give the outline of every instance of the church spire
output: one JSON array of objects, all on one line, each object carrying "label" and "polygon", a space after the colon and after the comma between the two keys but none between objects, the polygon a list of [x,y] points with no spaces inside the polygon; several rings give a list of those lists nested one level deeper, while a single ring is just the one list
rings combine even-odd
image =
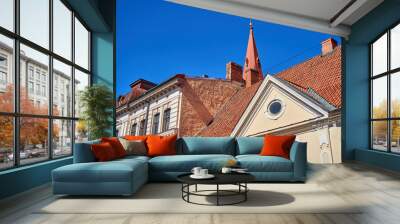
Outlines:
[{"label": "church spire", "polygon": [[254,83],[259,81],[263,79],[263,75],[256,45],[254,36],[252,20],[250,18],[250,30],[247,48],[245,61],[243,73],[243,79],[245,80],[246,86],[250,86]]}]

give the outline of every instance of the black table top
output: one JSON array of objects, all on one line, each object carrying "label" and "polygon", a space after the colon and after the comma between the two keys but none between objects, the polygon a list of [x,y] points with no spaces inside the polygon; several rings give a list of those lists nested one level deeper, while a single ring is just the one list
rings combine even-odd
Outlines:
[{"label": "black table top", "polygon": [[215,177],[211,179],[194,179],[189,176],[193,173],[190,173],[186,174],[178,175],[177,180],[183,183],[190,184],[227,184],[246,183],[251,182],[255,180],[255,178],[253,175],[246,173],[245,174],[241,173],[230,173],[226,174],[218,173],[212,173]]}]

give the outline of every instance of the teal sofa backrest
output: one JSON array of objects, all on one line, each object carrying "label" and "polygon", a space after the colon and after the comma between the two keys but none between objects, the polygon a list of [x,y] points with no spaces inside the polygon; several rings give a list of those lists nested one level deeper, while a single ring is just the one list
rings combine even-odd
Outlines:
[{"label": "teal sofa backrest", "polygon": [[96,160],[91,150],[91,145],[94,144],[98,144],[102,141],[98,140],[91,140],[93,141],[88,141],[79,143],[75,143],[74,151],[73,156],[73,163],[78,163],[95,162]]},{"label": "teal sofa backrest", "polygon": [[186,154],[190,155],[203,154],[220,154],[235,155],[235,139],[231,137],[184,137],[177,140],[177,154]]},{"label": "teal sofa backrest", "polygon": [[236,140],[236,155],[253,154],[259,154],[263,146],[264,140],[264,138],[262,137],[238,137]]}]

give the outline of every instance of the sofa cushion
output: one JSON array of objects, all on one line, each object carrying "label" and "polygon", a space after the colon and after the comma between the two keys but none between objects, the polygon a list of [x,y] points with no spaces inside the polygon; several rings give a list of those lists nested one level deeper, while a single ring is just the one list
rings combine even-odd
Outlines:
[{"label": "sofa cushion", "polygon": [[177,154],[191,155],[208,154],[219,154],[234,155],[235,151],[235,143],[234,138],[230,137],[183,137],[177,142],[177,146],[178,150]]},{"label": "sofa cushion", "polygon": [[123,146],[117,137],[104,137],[100,139],[102,140],[100,141],[104,142],[108,142],[112,147],[114,151],[117,158],[121,158],[126,156],[127,155],[125,150]]},{"label": "sofa cushion", "polygon": [[177,134],[170,136],[154,136],[152,135],[147,138],[146,142],[148,149],[148,156],[153,157],[157,156],[170,155],[175,155],[176,153],[176,146]]},{"label": "sofa cushion", "polygon": [[253,154],[258,154],[260,153],[264,143],[264,138],[262,137],[238,137],[236,140],[236,155]]},{"label": "sofa cushion", "polygon": [[106,162],[102,162],[80,163],[72,164],[57,168],[52,173],[53,177],[53,181],[62,182],[128,182],[132,181],[132,176],[137,172],[143,172],[143,175],[147,175],[147,164],[145,161],[138,159],[123,159],[121,160],[117,160]]},{"label": "sofa cushion", "polygon": [[264,144],[262,149],[260,153],[260,155],[265,156],[278,156],[290,159],[290,149],[296,137],[295,135],[279,136],[269,135],[265,135],[264,138]]},{"label": "sofa cushion", "polygon": [[214,172],[218,171],[226,164],[229,159],[236,159],[230,155],[217,155],[213,154],[211,155],[185,155],[163,156],[155,157],[149,160],[149,170],[154,172],[155,171],[160,171],[167,172],[171,171],[178,172],[190,172],[193,167],[202,167]]},{"label": "sofa cushion", "polygon": [[126,152],[126,155],[139,155],[143,156],[147,155],[147,150],[145,142],[140,140],[127,140],[123,138],[119,138],[120,141]]},{"label": "sofa cushion", "polygon": [[147,137],[149,136],[145,135],[147,136],[139,136],[127,135],[123,137],[125,138],[123,139],[130,140],[135,140],[146,141]]},{"label": "sofa cushion", "polygon": [[250,155],[239,155],[235,157],[238,161],[241,168],[247,168],[249,172],[292,172],[293,170],[293,164],[291,160],[286,159],[282,157],[274,156],[270,156]]},{"label": "sofa cushion", "polygon": [[110,143],[107,142],[103,142],[98,144],[93,144],[91,145],[91,149],[96,159],[96,161],[100,161],[101,162],[113,160],[118,158],[115,151]]},{"label": "sofa cushion", "polygon": [[147,156],[131,155],[130,156],[126,156],[126,157],[115,160],[112,162],[123,161],[129,162],[137,160],[145,162],[149,162],[147,161],[151,158]]}]

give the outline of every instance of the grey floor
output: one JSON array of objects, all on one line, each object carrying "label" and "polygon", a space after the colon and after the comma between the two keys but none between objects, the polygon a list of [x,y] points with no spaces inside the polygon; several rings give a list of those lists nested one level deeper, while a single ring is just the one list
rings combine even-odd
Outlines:
[{"label": "grey floor", "polygon": [[[231,224],[244,223],[248,224],[263,223],[302,223],[306,224],[321,223],[377,223],[381,224],[400,223],[400,174],[390,172],[360,164],[354,163],[348,163],[336,165],[311,165],[309,173],[309,178],[308,182],[316,183],[324,187],[350,203],[353,201],[362,201],[366,206],[362,209],[361,213],[351,214],[241,214],[129,214],[37,214],[32,212],[47,202],[54,200],[48,185],[40,187],[29,192],[24,193],[17,196],[0,202],[0,223],[27,223],[31,224],[70,223],[82,223],[87,224],[91,223],[124,224],[132,223],[145,224],[174,224],[187,223],[212,224],[227,223]],[[316,200],[315,203],[321,203]]]}]

